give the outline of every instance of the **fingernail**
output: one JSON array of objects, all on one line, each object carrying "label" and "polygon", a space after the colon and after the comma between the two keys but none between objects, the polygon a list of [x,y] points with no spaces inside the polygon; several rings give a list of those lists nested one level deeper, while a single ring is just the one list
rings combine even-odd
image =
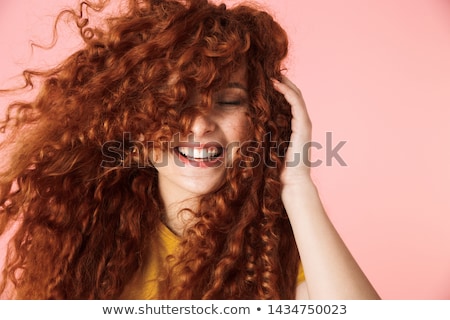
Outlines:
[{"label": "fingernail", "polygon": [[279,83],[280,85],[280,81],[274,78],[271,78],[272,81],[275,86],[278,86]]}]

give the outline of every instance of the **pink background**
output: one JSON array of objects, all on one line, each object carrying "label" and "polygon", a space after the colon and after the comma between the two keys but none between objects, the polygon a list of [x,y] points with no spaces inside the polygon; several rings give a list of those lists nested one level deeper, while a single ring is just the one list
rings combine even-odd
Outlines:
[{"label": "pink background", "polygon": [[[348,166],[340,166],[335,160],[332,166],[323,165],[313,169],[313,174],[319,188],[327,211],[353,254],[380,294],[385,299],[450,299],[450,293],[450,142],[450,2],[445,0],[315,0],[281,0],[277,1],[259,0],[261,4],[266,5],[286,29],[291,39],[291,53],[287,66],[288,74],[302,90],[314,125],[313,139],[325,146],[326,132],[333,132],[333,147],[341,141],[348,141],[339,153]],[[75,47],[78,41],[69,42],[65,36],[54,51],[47,52],[37,49],[32,54],[29,41],[49,43],[53,17],[63,6],[75,4],[77,0],[0,0],[0,86],[11,85],[17,80],[16,76],[25,65],[50,65]],[[325,148],[313,153],[313,159],[325,160]]]}]

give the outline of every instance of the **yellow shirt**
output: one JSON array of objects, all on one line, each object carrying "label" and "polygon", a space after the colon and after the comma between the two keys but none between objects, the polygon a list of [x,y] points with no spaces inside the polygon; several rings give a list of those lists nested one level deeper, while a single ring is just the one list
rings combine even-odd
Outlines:
[{"label": "yellow shirt", "polygon": [[148,260],[144,264],[144,266],[127,286],[122,296],[123,299],[141,300],[156,299],[157,297],[158,281],[159,271],[165,269],[165,258],[174,253],[180,241],[178,236],[168,229],[162,222],[156,232],[159,234],[154,238],[158,240],[152,242],[149,249],[152,254]]},{"label": "yellow shirt", "polygon": [[[157,231],[159,241],[153,241],[149,249],[150,249],[152,253],[151,257],[144,265],[144,266],[125,289],[124,293],[122,295],[122,299],[144,300],[147,299],[156,299],[157,295],[158,282],[157,280],[160,270],[163,270],[166,257],[174,253],[180,241],[178,236],[171,231],[163,224],[161,224]],[[296,280],[298,284],[305,280],[303,269],[300,264],[299,272]]]}]

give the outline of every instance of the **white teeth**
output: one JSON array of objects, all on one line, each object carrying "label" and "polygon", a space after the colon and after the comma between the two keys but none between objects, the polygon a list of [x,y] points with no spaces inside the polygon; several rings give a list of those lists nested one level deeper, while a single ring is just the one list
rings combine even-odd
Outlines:
[{"label": "white teeth", "polygon": [[195,159],[209,159],[214,158],[220,155],[220,151],[217,147],[201,148],[200,148],[178,147],[178,152],[184,156],[188,158]]}]

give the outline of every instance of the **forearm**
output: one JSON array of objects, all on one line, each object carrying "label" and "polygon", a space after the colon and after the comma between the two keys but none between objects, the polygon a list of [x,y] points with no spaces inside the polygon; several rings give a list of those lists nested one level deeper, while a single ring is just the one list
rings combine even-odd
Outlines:
[{"label": "forearm", "polygon": [[329,219],[323,207],[317,190],[312,180],[306,177],[302,183],[283,189],[283,200],[290,219],[305,273],[308,296],[312,299],[379,299],[378,295],[354,259]]}]

